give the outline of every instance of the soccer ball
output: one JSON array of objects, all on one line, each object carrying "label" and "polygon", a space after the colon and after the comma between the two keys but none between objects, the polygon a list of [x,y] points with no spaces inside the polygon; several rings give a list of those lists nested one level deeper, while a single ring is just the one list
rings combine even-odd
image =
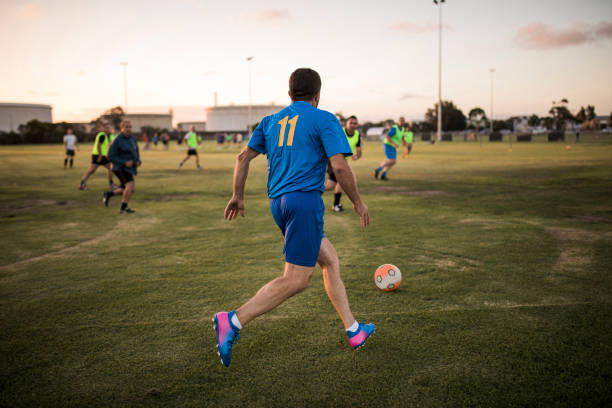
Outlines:
[{"label": "soccer ball", "polygon": [[379,289],[386,291],[391,291],[395,290],[400,286],[401,282],[401,273],[399,269],[395,265],[389,264],[384,264],[378,267],[374,275],[374,279],[375,283]]}]

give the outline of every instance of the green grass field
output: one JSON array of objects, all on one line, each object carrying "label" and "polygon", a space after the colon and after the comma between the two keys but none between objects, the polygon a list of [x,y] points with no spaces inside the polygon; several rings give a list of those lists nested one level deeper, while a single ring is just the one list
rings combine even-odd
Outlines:
[{"label": "green grass field", "polygon": [[[102,170],[91,177],[88,192],[76,188],[89,160],[89,146],[82,146],[73,170],[62,169],[63,149],[59,146],[0,146],[0,361],[0,407],[64,406],[255,407],[439,407],[610,406],[612,399],[612,141],[585,137],[581,144],[515,144],[510,152],[508,144],[476,143],[417,144],[410,159],[399,159],[387,183],[374,180],[371,170],[383,159],[379,143],[367,142],[363,159],[352,164],[371,215],[371,225],[363,231],[353,211],[337,214],[329,211],[334,196],[326,192],[326,233],[340,254],[343,276],[355,317],[376,323],[376,332],[361,351],[350,349],[340,321],[325,294],[320,270],[316,269],[310,288],[246,327],[234,349],[230,368],[220,365],[211,318],[215,312],[236,308],[282,271],[282,237],[270,215],[265,190],[267,161],[261,156],[252,163],[245,200],[247,216],[230,223],[223,220],[222,212],[230,196],[235,150],[217,150],[210,141],[201,148],[202,172],[190,160],[180,173],[175,170],[185,150],[141,152],[143,160],[131,206],[136,214],[118,215],[118,197],[105,209],[99,195],[107,186]],[[377,289],[372,278],[377,265],[390,262],[402,269],[403,283],[399,290],[388,294]]]}]

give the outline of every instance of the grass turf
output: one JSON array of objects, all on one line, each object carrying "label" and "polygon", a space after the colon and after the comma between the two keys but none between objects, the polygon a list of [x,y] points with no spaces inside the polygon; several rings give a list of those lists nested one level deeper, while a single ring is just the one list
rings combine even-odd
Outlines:
[{"label": "grass turf", "polygon": [[[61,146],[0,146],[0,330],[0,406],[265,406],[393,406],[438,407],[477,406],[601,406],[611,404],[612,344],[612,228],[612,142],[584,134],[581,144],[513,144],[469,144],[463,143],[417,144],[409,160],[399,159],[387,183],[374,180],[371,172],[383,158],[379,143],[367,142],[363,159],[353,163],[362,195],[371,212],[372,224],[363,231],[351,210],[337,215],[329,210],[334,196],[326,192],[326,234],[337,248],[352,309],[358,319],[376,323],[376,332],[363,350],[351,351],[340,321],[325,294],[321,274],[316,270],[310,288],[246,327],[235,347],[229,370],[219,364],[211,318],[216,311],[236,308],[282,271],[282,238],[270,215],[265,190],[266,158],[255,158],[246,187],[246,218],[228,223],[221,216],[230,194],[235,150],[217,150],[211,142],[200,148],[203,171],[197,172],[192,158],[179,173],[175,169],[185,152],[172,145],[170,151],[142,151],[143,161],[131,206],[138,212],[131,215],[118,215],[119,198],[113,198],[109,209],[99,202],[107,181],[101,170],[92,176],[86,193],[75,189],[89,161],[88,145],[77,152],[75,170],[63,170]],[[373,272],[381,263],[395,263],[403,272],[403,284],[397,292],[383,293],[373,284]]]}]

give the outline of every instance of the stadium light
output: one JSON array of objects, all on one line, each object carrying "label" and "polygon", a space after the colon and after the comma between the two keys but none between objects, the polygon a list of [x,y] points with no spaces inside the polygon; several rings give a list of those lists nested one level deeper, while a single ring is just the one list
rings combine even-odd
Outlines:
[{"label": "stadium light", "polygon": [[490,68],[489,71],[491,75],[490,74],[491,84],[491,92],[490,90],[491,96],[490,119],[490,132],[493,133],[493,116],[494,112],[493,107],[493,101],[494,101],[493,97],[494,93],[493,94],[494,86],[494,78],[495,68]]},{"label": "stadium light", "polygon": [[124,80],[124,89],[125,107],[125,111],[123,112],[127,113],[128,109],[128,102],[127,83],[127,68],[128,62],[120,62],[120,64],[123,68]]},{"label": "stadium light", "polygon": [[248,117],[247,121],[248,121],[247,125],[248,133],[247,137],[250,137],[251,131],[252,133],[251,122],[252,103],[251,82],[251,62],[254,58],[254,56],[249,56],[251,57],[247,57],[248,71],[249,78],[248,87]]},{"label": "stadium light", "polygon": [[438,104],[437,127],[437,141],[441,141],[442,123],[442,111],[441,88],[441,78],[442,76],[441,71],[441,67],[442,51],[441,53],[442,45],[442,4],[446,0],[433,0],[434,4],[438,5],[439,13],[439,41],[438,54],[439,58],[438,71]]}]

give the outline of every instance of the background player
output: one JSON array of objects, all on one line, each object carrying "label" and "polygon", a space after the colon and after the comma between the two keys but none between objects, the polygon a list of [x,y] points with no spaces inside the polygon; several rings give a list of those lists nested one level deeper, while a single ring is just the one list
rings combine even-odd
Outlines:
[{"label": "background player", "polygon": [[99,166],[104,166],[107,170],[108,181],[111,188],[115,187],[113,181],[110,162],[107,157],[110,143],[109,133],[110,135],[110,126],[108,122],[103,122],[99,129],[100,131],[97,133],[92,150],[91,162],[90,166],[83,176],[79,186],[79,190],[87,190],[86,183],[89,177],[96,171]]},{"label": "background player", "polygon": [[73,168],[73,161],[75,154],[75,148],[78,149],[78,141],[75,135],[73,134],[72,129],[68,128],[67,133],[63,138],[63,144],[65,149],[64,168],[67,169],[68,159],[70,164],[70,168]]},{"label": "background player", "polygon": [[190,131],[186,134],[184,138],[188,145],[188,150],[187,155],[179,165],[178,167],[179,171],[182,167],[182,165],[191,157],[189,156],[195,155],[196,165],[198,170],[202,169],[199,163],[199,156],[197,150],[197,146],[200,145],[202,139],[195,131],[195,126],[191,126]]},{"label": "background player", "polygon": [[377,180],[381,171],[380,180],[388,180],[387,176],[387,172],[395,165],[397,156],[397,150],[404,139],[405,125],[405,121],[404,117],[400,117],[397,124],[391,127],[384,139],[383,147],[385,155],[387,159],[381,163],[379,167],[374,170],[374,175]]},{"label": "background player", "polygon": [[[358,160],[361,156],[361,140],[360,133],[357,129],[358,123],[357,117],[353,115],[346,119],[345,126],[343,130],[353,154],[351,157],[352,160]],[[334,203],[332,209],[336,212],[344,211],[340,202],[342,194],[342,188],[337,182],[332,166],[328,164],[327,169],[328,175],[328,179],[325,184],[325,190],[329,190],[334,189]]]},{"label": "background player", "polygon": [[268,192],[273,217],[285,237],[284,253],[286,262],[283,275],[271,281],[260,289],[251,299],[235,311],[217,313],[214,318],[217,335],[217,345],[222,362],[226,366],[230,365],[232,345],[239,336],[239,330],[253,319],[273,309],[290,297],[306,289],[317,262],[321,265],[326,291],[331,301],[343,321],[351,346],[358,349],[374,331],[374,325],[358,323],[352,315],[345,288],[340,275],[340,265],[336,251],[330,241],[323,235],[323,221],[324,207],[321,196],[323,192],[326,165],[330,160],[338,180],[351,200],[364,228],[369,224],[369,214],[367,206],[361,201],[351,170],[345,158],[351,151],[339,123],[331,113],[317,109],[320,97],[321,79],[313,69],[301,68],[293,72],[289,80],[289,95],[292,101],[290,106],[273,115],[263,118],[251,137],[249,143],[238,156],[234,172],[233,195],[225,210],[224,216],[228,221],[236,218],[238,214],[244,216],[244,192],[250,161],[261,153],[268,156]]},{"label": "background player", "polygon": [[129,200],[135,189],[135,183],[134,178],[137,174],[137,168],[142,164],[140,160],[138,145],[135,139],[132,135],[132,129],[131,122],[127,120],[122,120],[120,127],[121,131],[114,140],[109,150],[109,158],[113,167],[113,171],[119,179],[121,183],[120,187],[103,193],[103,203],[108,206],[110,198],[115,195],[122,194],[122,201],[120,213],[134,213],[135,211],[128,207]]},{"label": "background player", "polygon": [[402,143],[406,146],[406,150],[403,156],[404,158],[408,158],[411,152],[414,138],[414,136],[411,128],[408,128],[405,133],[404,135],[404,139]]}]

